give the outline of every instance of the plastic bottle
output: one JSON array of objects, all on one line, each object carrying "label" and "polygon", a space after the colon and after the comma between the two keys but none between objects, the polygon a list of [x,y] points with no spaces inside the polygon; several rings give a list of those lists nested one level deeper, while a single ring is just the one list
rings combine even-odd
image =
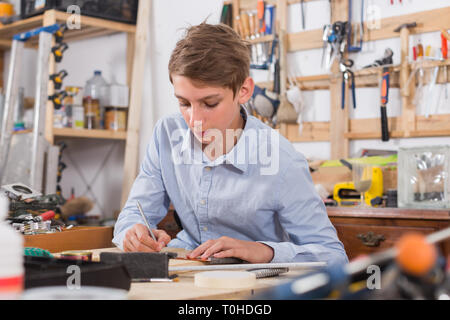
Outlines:
[{"label": "plastic bottle", "polygon": [[94,76],[87,81],[84,90],[84,97],[88,104],[97,105],[98,101],[99,109],[99,115],[95,107],[90,113],[89,106],[85,106],[85,112],[88,118],[94,116],[94,129],[104,129],[104,108],[108,105],[109,101],[109,86],[105,79],[102,76],[102,72],[98,70],[94,71]]},{"label": "plastic bottle", "polygon": [[5,220],[8,214],[9,202],[7,198],[2,194],[0,194],[0,300],[7,299],[19,299],[23,289],[24,276],[23,257],[23,237],[12,228]]}]

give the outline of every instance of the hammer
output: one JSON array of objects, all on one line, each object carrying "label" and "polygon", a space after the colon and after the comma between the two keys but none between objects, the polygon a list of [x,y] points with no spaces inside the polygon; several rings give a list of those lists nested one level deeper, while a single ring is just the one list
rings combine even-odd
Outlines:
[{"label": "hammer", "polygon": [[402,29],[407,28],[405,29],[412,28],[413,28],[417,26],[417,23],[415,22],[411,23],[406,23],[401,25],[394,30],[394,32],[401,32]]}]

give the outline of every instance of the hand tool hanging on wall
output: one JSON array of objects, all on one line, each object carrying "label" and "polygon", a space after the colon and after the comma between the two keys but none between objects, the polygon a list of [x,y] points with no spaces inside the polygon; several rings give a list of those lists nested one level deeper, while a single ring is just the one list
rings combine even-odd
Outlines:
[{"label": "hand tool hanging on wall", "polygon": [[327,53],[326,69],[330,68],[333,62],[336,57],[340,60],[344,53],[347,45],[347,22],[338,21],[330,26],[325,26],[324,31],[323,40],[327,34],[327,42],[330,47]]},{"label": "hand tool hanging on wall", "polygon": [[[266,34],[266,26],[269,22],[271,28],[273,24],[273,11],[274,7],[273,5],[269,6],[266,6],[265,1],[261,0],[258,0],[257,5],[257,14],[259,31],[258,33],[262,35]],[[266,20],[266,9],[269,9],[270,7],[269,14],[267,21]],[[272,30],[268,31],[267,29],[267,34],[272,34]]]},{"label": "hand tool hanging on wall", "polygon": [[49,100],[53,101],[54,107],[57,111],[58,110],[61,108],[64,100],[68,95],[69,94],[65,91],[60,91],[51,96],[49,96]]},{"label": "hand tool hanging on wall", "polygon": [[224,4],[222,10],[220,22],[229,26],[232,27],[232,4]]},{"label": "hand tool hanging on wall", "polygon": [[[360,18],[360,22],[352,24],[352,0],[349,0],[349,20],[347,26],[348,28],[347,32],[348,40],[347,38],[348,44],[348,52],[358,52],[362,50],[362,46],[364,34],[364,0],[357,1],[361,4]],[[359,46],[358,43],[358,37],[359,39]]]},{"label": "hand tool hanging on wall", "polygon": [[381,94],[381,108],[380,106],[381,114],[381,123],[382,141],[386,142],[389,141],[388,116],[387,118],[387,115],[386,106],[388,102],[389,86],[390,76],[389,71],[389,67],[385,67],[384,66],[382,75]]},{"label": "hand tool hanging on wall", "polygon": [[[325,58],[325,57],[329,57],[332,53],[333,48],[330,44],[329,40],[332,35],[332,26],[329,24],[323,26],[323,34],[322,38],[323,42],[322,57],[321,62],[321,66],[323,69]],[[328,66],[328,62],[327,60],[327,64]]]},{"label": "hand tool hanging on wall", "polygon": [[304,4],[304,0],[301,0],[301,4],[300,6],[301,10],[302,22],[302,30],[305,30],[305,15]]},{"label": "hand tool hanging on wall", "polygon": [[356,104],[355,83],[355,78],[354,74],[350,69],[353,65],[354,64],[353,60],[349,59],[345,60],[340,62],[340,70],[342,73],[342,88],[341,105],[341,109],[345,109],[345,102],[346,90],[348,86],[348,82],[350,79],[351,84],[352,96],[353,104],[353,108],[356,109]]},{"label": "hand tool hanging on wall", "polygon": [[375,60],[372,64],[364,66],[363,68],[377,67],[380,66],[392,65],[393,63],[393,53],[392,49],[388,48],[386,48],[384,54],[382,58],[378,60]]},{"label": "hand tool hanging on wall", "polygon": [[62,24],[59,29],[59,30],[55,32],[54,37],[55,35],[55,41],[58,43],[62,43],[64,38],[64,35],[67,29],[67,24]]},{"label": "hand tool hanging on wall", "polygon": [[[448,51],[447,40],[443,32],[441,32],[441,51],[442,59],[447,60],[448,56]],[[448,79],[447,70],[448,66],[444,64],[443,68],[444,80],[444,84],[445,98],[447,101],[448,97],[447,83]]]},{"label": "hand tool hanging on wall", "polygon": [[61,70],[61,71],[57,73],[50,76],[50,80],[54,83],[54,86],[55,90],[59,90],[62,88],[62,84],[63,80],[68,74],[69,73],[65,70]]},{"label": "hand tool hanging on wall", "polygon": [[61,62],[63,57],[63,53],[67,50],[69,46],[65,43],[60,43],[56,45],[51,50],[54,55],[55,61],[56,63],[60,63]]}]

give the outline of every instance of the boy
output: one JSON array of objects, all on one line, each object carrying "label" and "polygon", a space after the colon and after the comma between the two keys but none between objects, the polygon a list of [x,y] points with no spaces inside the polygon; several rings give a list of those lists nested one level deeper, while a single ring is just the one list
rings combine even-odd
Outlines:
[{"label": "boy", "polygon": [[[323,261],[343,264],[348,262],[342,243],[338,240],[335,229],[330,222],[323,203],[314,189],[307,162],[286,139],[241,108],[253,95],[254,83],[249,74],[250,59],[249,46],[229,26],[202,24],[188,28],[185,37],[177,43],[169,61],[169,75],[180,106],[180,113],[160,119],[156,126],[139,174],[132,188],[127,202],[116,223],[113,242],[125,251],[159,252],[165,246],[184,248],[190,250],[189,258],[234,257],[253,263],[304,261]],[[165,231],[154,229],[156,241],[151,238],[136,206],[137,200],[141,203],[150,226],[154,228],[166,215],[170,202],[174,205],[184,229],[172,241]]]}]

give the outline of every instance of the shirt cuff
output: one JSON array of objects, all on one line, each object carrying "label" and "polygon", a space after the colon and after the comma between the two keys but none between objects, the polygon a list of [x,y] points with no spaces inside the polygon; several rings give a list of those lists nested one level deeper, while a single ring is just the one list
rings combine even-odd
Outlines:
[{"label": "shirt cuff", "polygon": [[294,250],[292,247],[293,244],[285,242],[279,243],[275,242],[263,241],[258,241],[258,242],[266,245],[272,248],[274,252],[274,254],[273,259],[269,262],[274,263],[293,262],[297,254],[302,253],[304,250],[298,247]]},{"label": "shirt cuff", "polygon": [[117,234],[113,237],[112,242],[114,244],[123,251],[124,251],[123,246],[123,240],[125,236],[126,232],[129,229],[125,229],[125,230],[118,234]]}]

